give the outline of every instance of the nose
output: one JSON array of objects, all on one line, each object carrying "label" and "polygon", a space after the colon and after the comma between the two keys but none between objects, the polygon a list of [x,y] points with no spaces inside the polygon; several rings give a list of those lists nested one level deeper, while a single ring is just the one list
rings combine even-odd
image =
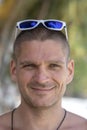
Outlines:
[{"label": "nose", "polygon": [[34,78],[33,76],[34,80],[35,81],[41,84],[44,83],[48,82],[50,79],[50,75],[46,68],[42,68],[44,67],[40,68],[35,72]]}]

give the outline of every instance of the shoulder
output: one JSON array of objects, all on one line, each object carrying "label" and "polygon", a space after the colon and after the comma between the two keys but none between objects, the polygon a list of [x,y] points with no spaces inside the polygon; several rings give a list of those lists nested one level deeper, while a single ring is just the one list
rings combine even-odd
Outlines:
[{"label": "shoulder", "polygon": [[67,119],[69,123],[69,126],[77,130],[87,130],[87,119],[84,118],[80,116],[70,112],[67,112]]},{"label": "shoulder", "polygon": [[10,130],[11,124],[11,112],[7,112],[9,113],[6,113],[0,116],[0,130]]}]

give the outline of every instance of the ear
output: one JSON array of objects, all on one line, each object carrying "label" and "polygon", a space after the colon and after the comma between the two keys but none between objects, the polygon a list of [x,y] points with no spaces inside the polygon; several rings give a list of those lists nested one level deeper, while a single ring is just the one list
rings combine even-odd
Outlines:
[{"label": "ear", "polygon": [[67,67],[68,71],[67,82],[68,85],[73,79],[74,75],[74,60],[69,60]]},{"label": "ear", "polygon": [[16,61],[12,59],[10,63],[10,72],[12,80],[12,81],[16,82]]}]

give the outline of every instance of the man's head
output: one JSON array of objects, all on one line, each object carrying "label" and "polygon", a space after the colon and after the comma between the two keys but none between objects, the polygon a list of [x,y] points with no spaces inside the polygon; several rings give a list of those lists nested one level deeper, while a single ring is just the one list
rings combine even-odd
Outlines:
[{"label": "man's head", "polygon": [[12,79],[17,82],[18,85],[22,96],[22,102],[26,102],[29,106],[38,107],[44,107],[46,108],[54,105],[55,104],[59,104],[64,93],[66,89],[66,85],[72,81],[73,75],[74,65],[72,60],[68,60],[69,58],[69,46],[65,36],[62,32],[49,30],[44,27],[41,25],[36,28],[31,30],[21,32],[16,39],[14,45],[14,58],[11,62],[11,71]]},{"label": "man's head", "polygon": [[50,40],[57,41],[61,41],[61,45],[63,50],[64,51],[67,58],[68,59],[70,55],[70,49],[66,36],[60,31],[58,31],[50,30],[46,28],[42,25],[40,25],[34,29],[25,31],[22,31],[17,37],[14,43],[13,52],[13,56],[17,61],[18,54],[20,51],[21,44],[22,44],[26,41],[31,41],[35,40],[40,41]]}]

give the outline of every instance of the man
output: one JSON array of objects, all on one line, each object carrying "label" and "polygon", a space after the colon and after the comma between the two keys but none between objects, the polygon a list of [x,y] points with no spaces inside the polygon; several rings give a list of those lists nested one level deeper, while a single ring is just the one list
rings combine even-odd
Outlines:
[{"label": "man", "polygon": [[[70,57],[70,50],[69,45],[67,39],[67,34],[66,32],[66,36],[59,30],[62,30],[64,26],[66,29],[66,26],[64,22],[60,21],[39,21],[33,21],[35,22],[28,20],[29,21],[25,21],[27,20],[19,22],[17,24],[18,29],[21,30],[14,43],[13,52],[13,60],[12,58],[10,69],[11,67],[11,74],[13,81],[15,81],[18,85],[21,95],[21,103],[19,107],[13,110],[13,111],[3,115],[0,118],[0,130],[87,130],[87,120],[81,117],[67,111],[61,107],[62,98],[65,92],[67,84],[68,84],[72,81],[74,73],[74,62]],[[62,25],[61,27],[58,25]]]}]

